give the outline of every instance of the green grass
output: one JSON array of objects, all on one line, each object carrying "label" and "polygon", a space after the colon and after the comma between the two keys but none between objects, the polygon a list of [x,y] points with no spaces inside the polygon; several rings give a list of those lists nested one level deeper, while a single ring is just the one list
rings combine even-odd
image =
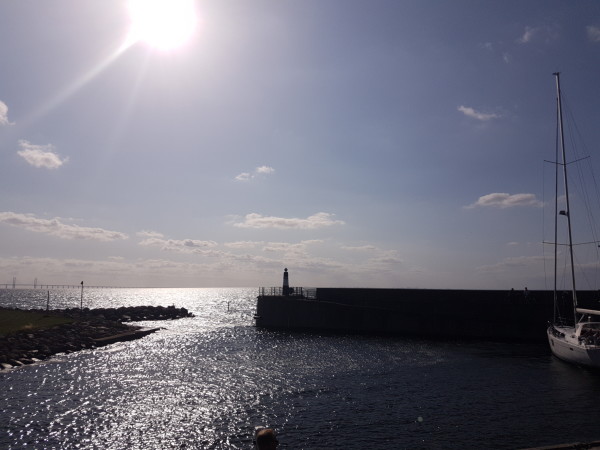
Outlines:
[{"label": "green grass", "polygon": [[73,319],[36,312],[20,310],[9,310],[0,308],[0,335],[2,335],[23,330],[25,331],[38,329],[49,328],[58,325],[73,322]]}]

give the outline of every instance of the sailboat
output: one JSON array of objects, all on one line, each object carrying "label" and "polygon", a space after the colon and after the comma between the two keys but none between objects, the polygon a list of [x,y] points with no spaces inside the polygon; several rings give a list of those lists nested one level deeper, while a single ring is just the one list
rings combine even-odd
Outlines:
[{"label": "sailboat", "polygon": [[[554,321],[547,327],[547,336],[552,353],[561,360],[578,365],[600,368],[600,310],[582,308],[578,307],[575,272],[572,234],[570,201],[567,178],[567,164],[563,123],[562,98],[560,83],[560,74],[555,72],[557,95],[557,106],[561,162],[555,162],[556,166],[555,219],[554,248]],[[567,245],[569,253],[573,320],[573,325],[557,318],[557,310],[560,299],[557,284],[558,237],[557,233],[559,216],[565,216],[567,221],[568,241]],[[566,211],[558,211],[558,193],[559,167],[562,167],[564,194],[566,205]],[[559,152],[557,147],[557,157]]]}]

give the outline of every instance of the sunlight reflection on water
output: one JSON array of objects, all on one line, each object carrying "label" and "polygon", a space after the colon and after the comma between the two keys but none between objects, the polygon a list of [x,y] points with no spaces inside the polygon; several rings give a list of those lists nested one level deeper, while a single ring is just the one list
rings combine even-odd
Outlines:
[{"label": "sunlight reflection on water", "polygon": [[[119,306],[129,304],[173,304],[190,309],[197,317],[173,321],[144,323],[166,329],[136,341],[119,343],[107,347],[60,356],[40,364],[1,374],[0,447],[142,449],[189,448],[226,449],[249,449],[254,425],[272,425],[279,431],[281,448],[303,449],[380,447],[385,448],[512,448],[589,439],[581,430],[591,433],[600,417],[600,411],[592,395],[600,386],[598,377],[556,361],[537,345],[508,346],[501,343],[441,342],[412,339],[276,332],[255,329],[252,324],[256,290],[252,289],[184,289],[180,290],[124,290],[123,294],[102,292],[88,300],[98,306]],[[557,406],[554,398],[567,405],[579,404],[586,414]],[[30,293],[20,302],[31,302]]]}]

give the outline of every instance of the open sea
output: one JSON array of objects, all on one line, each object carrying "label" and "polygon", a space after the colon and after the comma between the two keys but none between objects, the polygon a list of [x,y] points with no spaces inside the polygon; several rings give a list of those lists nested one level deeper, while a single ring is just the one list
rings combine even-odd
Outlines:
[{"label": "open sea", "polygon": [[[84,306],[92,308],[137,305],[174,305],[188,308],[196,317],[164,322],[142,322],[145,326],[165,328],[142,339],[64,355],[26,367],[0,373],[0,448],[5,449],[251,449],[254,426],[267,425],[277,429],[281,449],[511,449],[600,439],[600,374],[570,366],[552,357],[546,345],[467,341],[448,341],[318,333],[275,332],[254,328],[253,317],[258,289],[84,289]],[[0,306],[46,308],[47,290],[0,289]],[[79,307],[79,289],[51,290],[50,308]]]}]

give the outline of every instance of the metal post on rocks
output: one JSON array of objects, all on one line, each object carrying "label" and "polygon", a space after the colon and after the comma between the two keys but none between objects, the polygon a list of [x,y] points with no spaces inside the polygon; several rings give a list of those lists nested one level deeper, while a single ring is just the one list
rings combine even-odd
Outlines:
[{"label": "metal post on rocks", "polygon": [[83,293],[84,283],[85,282],[81,281],[81,294],[80,309],[82,312],[83,308]]}]

